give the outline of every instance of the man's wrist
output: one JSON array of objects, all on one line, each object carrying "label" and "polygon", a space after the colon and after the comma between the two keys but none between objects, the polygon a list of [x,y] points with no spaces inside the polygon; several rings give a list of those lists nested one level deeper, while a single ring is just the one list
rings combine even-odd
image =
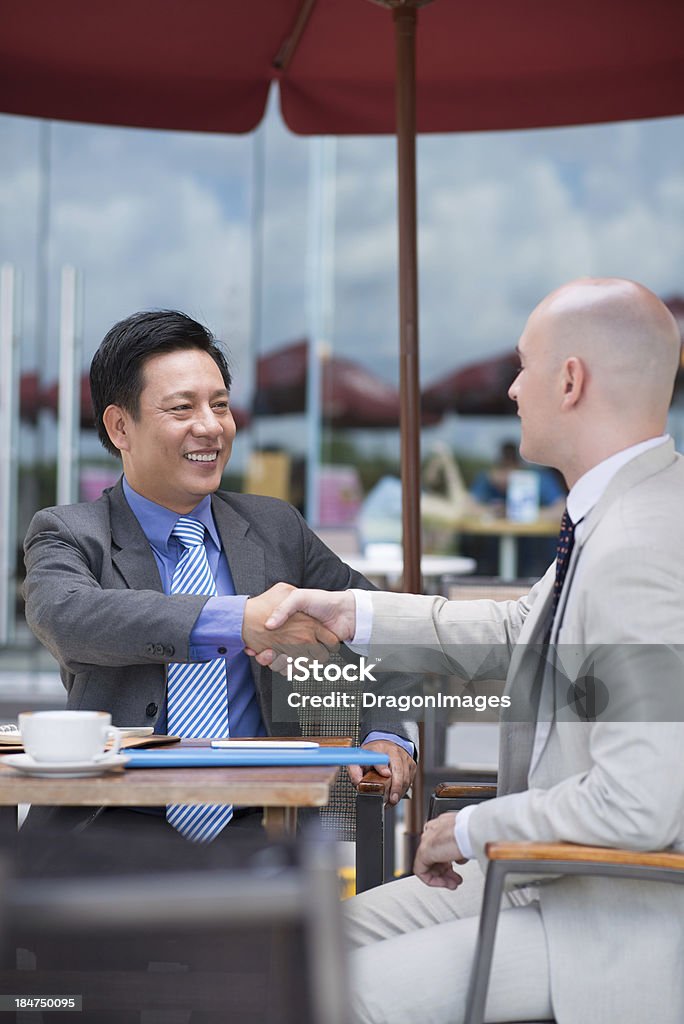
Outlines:
[{"label": "man's wrist", "polygon": [[368,591],[352,588],[351,593],[355,602],[355,634],[348,643],[349,647],[357,653],[361,654],[366,652],[370,642],[373,620],[373,609],[371,597]]}]

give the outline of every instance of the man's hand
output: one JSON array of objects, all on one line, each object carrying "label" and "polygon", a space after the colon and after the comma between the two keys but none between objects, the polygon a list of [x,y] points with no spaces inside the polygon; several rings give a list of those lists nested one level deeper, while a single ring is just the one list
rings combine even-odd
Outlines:
[{"label": "man's hand", "polygon": [[[373,766],[375,771],[386,778],[385,795],[385,802],[395,805],[405,794],[412,782],[416,771],[416,764],[413,758],[399,745],[389,740],[378,739],[362,745],[363,749],[376,751],[388,755],[390,759],[390,764]],[[352,783],[357,786],[363,775],[368,770],[368,766],[350,765],[348,771]]]},{"label": "man's hand", "polygon": [[[292,616],[302,612],[319,621],[326,630],[335,635],[336,640],[345,641],[352,638],[356,630],[356,604],[352,592],[329,592],[321,590],[294,589],[288,586],[288,596],[279,602],[266,622],[267,630],[280,631]],[[280,645],[266,641],[256,648],[257,660],[262,665],[269,665],[276,671],[284,671],[284,658],[276,658],[276,651]]]},{"label": "man's hand", "polygon": [[417,851],[413,868],[413,873],[429,886],[446,888],[454,890],[460,885],[463,879],[452,867],[453,862],[466,863],[454,837],[454,828],[456,820],[456,812],[448,812],[426,822],[420,844]]},{"label": "man's hand", "polygon": [[318,620],[343,642],[351,639],[356,631],[356,605],[354,596],[350,591],[332,592],[321,590],[293,589],[274,611],[267,623],[268,629],[279,629],[294,612],[303,612]]},{"label": "man's hand", "polygon": [[265,622],[282,603],[284,598],[295,589],[290,584],[278,583],[259,596],[247,600],[244,611],[242,637],[247,653],[254,654],[266,651],[300,655],[305,653],[310,659],[326,662],[329,652],[337,650],[338,642],[336,635],[315,619],[299,612],[282,617],[282,626],[266,629]]}]

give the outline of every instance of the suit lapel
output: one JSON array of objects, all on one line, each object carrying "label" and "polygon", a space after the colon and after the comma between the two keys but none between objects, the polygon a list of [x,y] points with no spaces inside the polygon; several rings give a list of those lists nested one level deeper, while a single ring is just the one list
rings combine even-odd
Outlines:
[{"label": "suit lapel", "polygon": [[513,652],[505,691],[511,700],[510,707],[502,711],[501,719],[499,789],[501,795],[521,791],[527,787],[528,774],[534,745],[547,646],[545,641],[553,594],[554,571],[551,567],[539,585],[540,590],[529,613],[518,642]]},{"label": "suit lapel", "polygon": [[163,588],[156,561],[151,547],[137,519],[126,500],[121,479],[109,493],[111,531],[113,541],[112,560],[123,577],[128,587],[135,590],[154,590],[162,592]]},{"label": "suit lapel", "polygon": [[[267,587],[264,547],[249,538],[250,523],[237,512],[220,492],[212,496],[212,509],[224,552],[227,558],[236,593],[254,596],[262,593]],[[253,677],[263,719],[269,735],[273,733],[273,682],[270,670],[262,668],[254,659],[250,659]],[[300,731],[295,724],[287,727],[280,723],[278,729],[279,734],[289,734],[298,735]]]},{"label": "suit lapel", "polygon": [[223,497],[215,494],[212,497],[212,511],[227,559],[235,588],[236,594],[247,594],[252,596],[262,593],[266,588],[265,558],[263,548],[248,537],[250,526],[249,522],[236,512]]}]

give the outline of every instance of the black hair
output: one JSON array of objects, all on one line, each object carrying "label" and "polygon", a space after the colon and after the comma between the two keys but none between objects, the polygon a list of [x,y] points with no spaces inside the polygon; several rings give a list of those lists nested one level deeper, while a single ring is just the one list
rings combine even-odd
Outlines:
[{"label": "black hair", "polygon": [[170,310],[138,312],[117,323],[108,331],[93,358],[90,369],[90,385],[95,423],[101,443],[111,454],[119,456],[119,452],[110,439],[103,422],[103,412],[112,404],[122,407],[137,421],[139,415],[140,399],[143,388],[143,372],[146,361],[156,355],[183,349],[198,349],[208,353],[220,370],[226,389],[230,391],[232,380],[225,353],[209,330],[182,312]]}]

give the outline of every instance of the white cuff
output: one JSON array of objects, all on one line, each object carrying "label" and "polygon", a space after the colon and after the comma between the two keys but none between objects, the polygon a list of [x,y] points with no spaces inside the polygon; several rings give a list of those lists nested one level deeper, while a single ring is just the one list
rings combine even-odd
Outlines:
[{"label": "white cuff", "polygon": [[370,643],[373,621],[373,607],[370,593],[364,590],[352,589],[356,605],[356,629],[353,638],[348,642],[348,646],[358,654],[365,654]]},{"label": "white cuff", "polygon": [[455,840],[464,858],[471,859],[475,856],[467,828],[469,818],[476,805],[472,804],[457,812],[454,833]]}]

